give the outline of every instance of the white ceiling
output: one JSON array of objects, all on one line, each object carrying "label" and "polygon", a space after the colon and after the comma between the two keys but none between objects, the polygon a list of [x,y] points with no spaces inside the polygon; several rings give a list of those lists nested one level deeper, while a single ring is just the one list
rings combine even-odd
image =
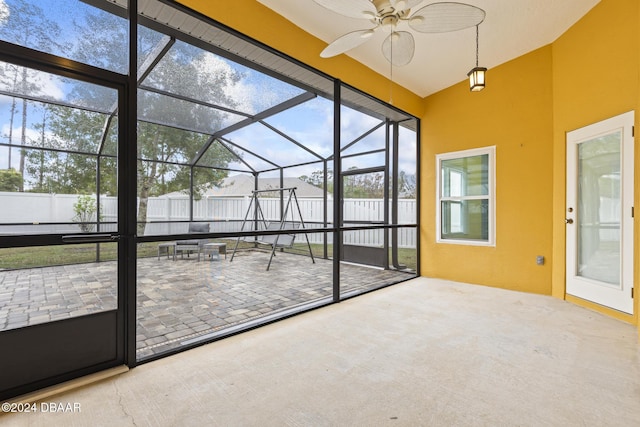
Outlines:
[{"label": "white ceiling", "polygon": [[[486,84],[491,85],[491,68],[555,41],[558,37],[596,5],[600,0],[460,0],[485,10],[486,18],[479,28],[479,65],[489,68]],[[412,62],[405,67],[393,67],[393,81],[423,97],[465,80],[469,70],[475,66],[475,27],[454,32],[434,34],[419,33],[412,30],[416,43],[416,51]],[[258,0],[258,1],[318,38],[329,43],[345,33],[357,30],[371,28],[372,24],[368,20],[345,17],[320,6],[313,0]],[[371,39],[346,54],[381,74],[390,77],[390,65],[381,54],[381,45],[387,34],[378,30]],[[436,1],[424,0],[416,9]],[[329,62],[333,58],[322,59]]]}]

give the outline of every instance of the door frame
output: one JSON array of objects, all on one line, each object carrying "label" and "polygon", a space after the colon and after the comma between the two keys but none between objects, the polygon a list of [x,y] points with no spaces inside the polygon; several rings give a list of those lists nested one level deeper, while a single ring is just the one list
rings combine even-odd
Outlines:
[{"label": "door frame", "polygon": [[[388,233],[385,232],[383,238],[383,248],[344,244],[344,238],[339,242],[341,247],[340,252],[340,260],[342,261],[377,266],[385,269],[389,268],[388,256],[389,248]],[[365,168],[343,171],[340,175],[340,179],[341,191],[344,199],[344,192],[345,178],[361,175],[365,175],[375,173],[384,173],[385,188],[388,188],[388,175],[386,166],[377,166],[375,167]],[[389,198],[386,191],[383,198],[384,202],[384,217],[383,221],[361,221],[343,217],[345,213],[344,207],[342,210],[341,227],[345,224],[358,227],[365,227],[373,225],[388,225],[388,202]]]},{"label": "door frame", "polygon": [[[125,262],[131,256],[135,257],[135,238],[130,229],[136,230],[126,221],[135,223],[135,215],[132,221],[126,211],[132,197],[135,201],[135,178],[125,176],[122,166],[133,160],[135,174],[135,144],[128,144],[127,140],[135,141],[135,133],[133,140],[127,125],[130,116],[135,113],[135,105],[129,105],[132,91],[135,97],[135,90],[129,90],[130,77],[120,74],[9,43],[0,40],[0,61],[6,62],[44,72],[110,88],[118,92],[118,205],[117,231],[111,234],[118,245],[117,270],[117,308],[112,310],[0,332],[3,342],[15,350],[10,354],[0,354],[0,361],[8,362],[3,366],[10,366],[11,361],[21,361],[35,371],[32,376],[18,384],[15,380],[21,380],[19,373],[15,374],[9,388],[0,389],[0,399],[6,399],[86,375],[125,364],[131,365],[131,353],[135,354],[135,320],[135,304],[127,304],[133,292],[135,302],[135,265]],[[16,235],[0,237],[0,247],[24,247],[105,242],[105,233],[88,233],[76,242],[61,234],[46,234]],[[37,360],[38,352],[48,358],[47,363]],[[64,344],[57,341],[56,337],[65,336]],[[95,334],[96,328],[100,328],[106,335]],[[132,150],[134,154],[133,159],[128,158]],[[133,335],[130,327],[133,322]]]},{"label": "door frame", "polygon": [[[565,170],[566,174],[565,237],[565,298],[573,297],[590,302],[621,313],[633,315],[634,311],[633,289],[634,285],[634,199],[635,195],[634,188],[635,175],[634,170],[634,111],[630,111],[580,128],[566,133],[566,153]],[[620,294],[617,294],[618,301],[612,302],[613,288],[598,284],[596,280],[582,278],[571,272],[577,268],[576,257],[578,233],[577,229],[579,213],[576,206],[578,179],[577,181],[578,165],[577,148],[580,143],[611,133],[620,129],[622,138],[620,152],[622,173],[620,187],[621,207],[620,264]],[[587,292],[581,293],[584,288]]]}]

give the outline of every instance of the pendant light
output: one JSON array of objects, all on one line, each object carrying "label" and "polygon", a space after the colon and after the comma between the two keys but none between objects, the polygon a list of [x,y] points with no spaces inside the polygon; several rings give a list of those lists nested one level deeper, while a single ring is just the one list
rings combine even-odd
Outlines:
[{"label": "pendant light", "polygon": [[488,68],[480,67],[478,66],[479,48],[479,27],[480,26],[476,25],[476,66],[466,75],[469,77],[470,91],[475,92],[480,91],[485,88],[485,74]]}]

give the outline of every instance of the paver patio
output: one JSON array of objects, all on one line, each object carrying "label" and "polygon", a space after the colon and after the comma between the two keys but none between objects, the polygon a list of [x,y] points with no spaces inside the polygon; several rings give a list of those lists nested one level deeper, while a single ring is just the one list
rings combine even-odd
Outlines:
[{"label": "paver patio", "polygon": [[[225,331],[247,322],[255,322],[268,316],[282,314],[299,306],[331,298],[332,291],[333,261],[317,258],[314,265],[309,257],[279,252],[272,262],[270,270],[266,271],[269,254],[263,251],[250,250],[237,253],[233,261],[223,258],[197,261],[195,257],[172,259],[154,257],[138,259],[138,297],[137,358],[145,358]],[[0,331],[102,311],[116,308],[116,262],[101,262],[0,272]],[[414,277],[416,274],[343,263],[341,267],[341,289],[343,293],[365,291]]]}]

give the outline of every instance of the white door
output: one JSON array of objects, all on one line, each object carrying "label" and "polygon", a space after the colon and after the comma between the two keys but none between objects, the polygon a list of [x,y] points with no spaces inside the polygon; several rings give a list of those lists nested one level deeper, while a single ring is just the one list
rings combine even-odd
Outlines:
[{"label": "white door", "polygon": [[633,182],[634,152],[633,134],[634,112],[630,112],[567,133],[567,193],[566,218],[566,292],[571,295],[627,313],[633,314],[633,199],[634,195]]}]

